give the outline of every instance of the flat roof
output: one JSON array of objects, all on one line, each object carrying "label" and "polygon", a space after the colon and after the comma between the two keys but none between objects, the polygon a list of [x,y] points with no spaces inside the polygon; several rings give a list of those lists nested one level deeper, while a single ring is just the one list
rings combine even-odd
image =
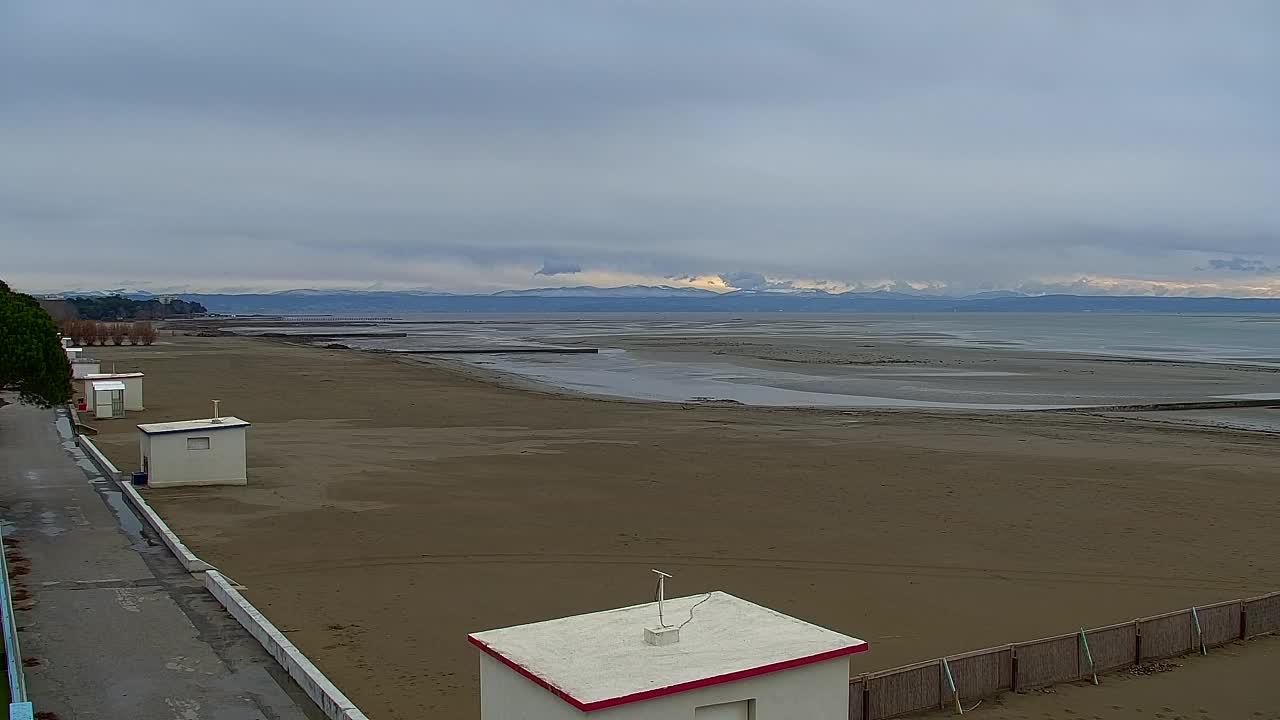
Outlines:
[{"label": "flat roof", "polygon": [[116,380],[101,380],[91,382],[91,386],[95,391],[116,390],[125,390],[126,386],[123,382]]},{"label": "flat roof", "polygon": [[678,643],[654,647],[643,642],[643,629],[658,626],[657,603],[652,603],[470,634],[469,642],[582,711],[596,710],[788,669],[864,651],[869,646],[864,641],[814,625],[724,593],[718,591],[664,601],[664,617],[668,625],[683,625]]},{"label": "flat roof", "polygon": [[140,372],[132,372],[128,373],[94,373],[85,375],[84,379],[90,380],[101,379],[129,378],[144,377],[144,373]]},{"label": "flat roof", "polygon": [[197,431],[206,431],[245,427],[251,425],[247,421],[234,417],[228,416],[217,419],[200,419],[160,423],[142,424],[137,426],[140,431],[148,435]]}]

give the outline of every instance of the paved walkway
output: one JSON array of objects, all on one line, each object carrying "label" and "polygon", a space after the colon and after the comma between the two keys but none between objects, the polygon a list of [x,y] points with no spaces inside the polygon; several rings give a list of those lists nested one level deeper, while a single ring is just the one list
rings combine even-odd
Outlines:
[{"label": "paved walkway", "polygon": [[112,483],[102,478],[74,444],[66,414],[15,405],[0,408],[0,515],[6,523],[4,532],[17,566],[30,572],[16,577],[15,595],[30,598],[16,602],[20,644],[28,661],[27,686],[36,711],[54,712],[59,720],[318,720],[324,716],[263,650],[176,561],[134,515]]}]

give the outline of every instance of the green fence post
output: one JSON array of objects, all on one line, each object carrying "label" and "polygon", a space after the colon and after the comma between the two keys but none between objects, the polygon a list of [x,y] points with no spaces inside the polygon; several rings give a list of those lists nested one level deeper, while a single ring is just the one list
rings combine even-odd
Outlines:
[{"label": "green fence post", "polygon": [[1087,640],[1087,636],[1083,627],[1080,627],[1080,637],[1090,668],[1092,676],[1092,682],[1096,687],[1099,683],[1095,666]]},{"label": "green fence post", "polygon": [[949,687],[952,693],[957,713],[960,715],[964,714],[963,708],[954,681],[947,659],[943,657],[942,662]]}]

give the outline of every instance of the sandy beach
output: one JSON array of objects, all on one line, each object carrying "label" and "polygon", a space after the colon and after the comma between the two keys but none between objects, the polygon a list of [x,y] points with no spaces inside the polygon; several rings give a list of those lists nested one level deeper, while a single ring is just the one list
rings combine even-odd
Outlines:
[{"label": "sandy beach", "polygon": [[[478,718],[477,661],[465,633],[649,600],[651,566],[671,571],[673,596],[721,589],[869,641],[872,651],[856,657],[854,673],[1280,588],[1280,554],[1276,542],[1278,444],[1274,436],[1085,415],[801,410],[605,401],[498,384],[457,365],[248,339],[165,336],[156,346],[94,348],[105,369],[146,371],[146,412],[99,424],[98,442],[123,470],[139,465],[135,423],[209,416],[210,398],[220,398],[224,412],[250,420],[248,487],[148,490],[148,497],[195,551],[246,587],[246,595],[373,718]],[[1185,717],[1245,717],[1265,710],[1276,643],[1231,651],[1263,659],[1240,663],[1232,679],[1251,689],[1206,710],[1177,708]],[[1002,718],[1064,716],[1026,695],[1001,706]],[[1098,711],[1100,717],[1157,717],[1158,707],[1115,702],[1128,710]],[[1220,665],[1209,658],[1158,680],[1173,682]]]}]

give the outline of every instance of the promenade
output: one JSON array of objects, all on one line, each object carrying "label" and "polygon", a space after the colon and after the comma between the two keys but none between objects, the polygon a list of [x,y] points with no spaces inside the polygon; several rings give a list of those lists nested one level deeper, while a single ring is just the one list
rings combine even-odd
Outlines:
[{"label": "promenade", "polygon": [[117,487],[98,473],[75,445],[65,413],[12,404],[0,410],[0,510],[12,568],[17,568],[15,606],[29,695],[37,713],[52,713],[60,720],[300,720],[324,717],[256,642],[155,539],[125,503]]}]

